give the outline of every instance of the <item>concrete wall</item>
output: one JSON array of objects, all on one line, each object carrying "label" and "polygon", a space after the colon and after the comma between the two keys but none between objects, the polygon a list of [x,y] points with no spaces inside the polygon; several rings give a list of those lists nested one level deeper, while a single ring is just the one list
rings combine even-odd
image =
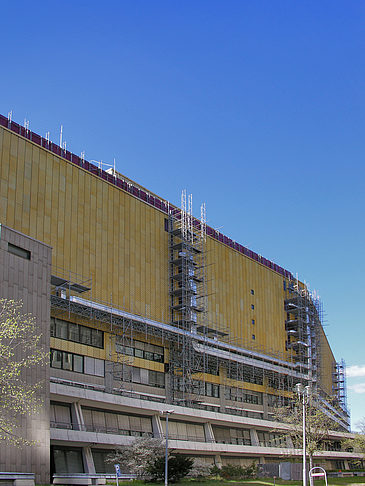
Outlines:
[{"label": "concrete wall", "polygon": [[[0,224],[0,297],[3,298],[23,301],[23,313],[30,313],[36,318],[39,328],[39,332],[42,336],[40,344],[43,350],[48,352],[49,348],[50,285],[51,251],[50,247],[38,241],[34,240]],[[49,483],[50,436],[49,417],[49,366],[27,368],[23,377],[29,384],[43,382],[38,394],[43,403],[40,413],[30,417],[26,417],[21,420],[18,433],[30,441],[37,441],[36,445],[19,448],[11,446],[6,442],[0,442],[0,470],[10,472],[31,472],[36,473],[36,483]],[[10,243],[30,252],[30,260],[12,254],[7,250]]]}]

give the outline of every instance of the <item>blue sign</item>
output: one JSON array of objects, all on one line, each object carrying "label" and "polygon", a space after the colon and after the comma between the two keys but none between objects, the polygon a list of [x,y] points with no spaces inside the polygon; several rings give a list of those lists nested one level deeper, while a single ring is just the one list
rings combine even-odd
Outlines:
[{"label": "blue sign", "polygon": [[115,464],[115,469],[116,475],[117,477],[121,477],[120,465],[119,464]]}]

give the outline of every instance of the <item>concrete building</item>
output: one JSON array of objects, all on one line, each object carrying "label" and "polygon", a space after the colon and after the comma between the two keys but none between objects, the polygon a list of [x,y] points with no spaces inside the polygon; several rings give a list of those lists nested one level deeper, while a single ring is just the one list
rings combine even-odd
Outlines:
[{"label": "concrete building", "polygon": [[[104,460],[107,453],[118,445],[128,444],[139,436],[163,437],[165,422],[159,412],[173,408],[169,421],[171,445],[175,450],[218,464],[280,461],[284,455],[300,456],[301,452],[281,436],[286,425],[275,422],[274,407],[291,402],[295,383],[310,385],[318,397],[319,405],[333,419],[334,429],[316,460],[330,469],[347,468],[358,455],[341,450],[341,440],[350,435],[343,362],[336,362],[322,327],[321,302],[288,271],[207,226],[204,205],[199,220],[192,216],[191,197],[183,192],[180,208],[176,207],[111,169],[105,171],[0,115],[0,223],[5,226],[0,240],[5,276],[1,284],[1,296],[21,298],[30,303],[27,309],[39,317],[41,330],[48,333],[43,344],[51,349],[50,366],[45,377],[45,402],[42,424],[45,428],[38,454],[43,457],[46,448],[51,462],[50,471],[40,459],[25,461],[24,469],[57,473],[107,473],[111,467]],[[9,253],[8,242],[32,254],[29,260]],[[20,470],[19,464],[7,459],[2,470]]]}]

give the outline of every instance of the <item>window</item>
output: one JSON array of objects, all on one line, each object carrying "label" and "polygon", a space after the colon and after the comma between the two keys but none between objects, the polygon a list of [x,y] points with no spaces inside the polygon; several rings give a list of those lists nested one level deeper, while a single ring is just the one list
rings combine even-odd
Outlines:
[{"label": "window", "polygon": [[251,322],[252,322],[252,325],[255,325],[255,320],[253,318]]},{"label": "window", "polygon": [[251,309],[254,310],[255,308],[254,304],[251,304]]},{"label": "window", "polygon": [[61,369],[62,367],[62,352],[60,351],[53,350],[51,353],[51,367]]},{"label": "window", "polygon": [[123,346],[122,342],[116,343],[116,352],[127,355],[133,356],[151,361],[163,363],[164,361],[164,348],[156,345],[135,340],[134,341],[126,343]]},{"label": "window", "polygon": [[62,351],[51,349],[51,367],[65,370],[69,371],[73,371],[83,373],[83,356],[74,354]]},{"label": "window", "polygon": [[53,455],[55,470],[56,473],[82,473],[84,472],[81,448],[69,448],[58,446],[53,446]]},{"label": "window", "polygon": [[254,295],[254,289],[251,289],[251,295]]},{"label": "window", "polygon": [[255,334],[252,334],[252,340],[255,340]]},{"label": "window", "polygon": [[12,254],[28,260],[32,259],[31,258],[31,252],[27,250],[17,246],[10,243],[8,243],[8,252]]},{"label": "window", "polygon": [[101,350],[104,346],[104,335],[103,331],[63,320],[61,319],[51,318],[50,333],[51,337],[54,337],[91,346],[101,348]]}]

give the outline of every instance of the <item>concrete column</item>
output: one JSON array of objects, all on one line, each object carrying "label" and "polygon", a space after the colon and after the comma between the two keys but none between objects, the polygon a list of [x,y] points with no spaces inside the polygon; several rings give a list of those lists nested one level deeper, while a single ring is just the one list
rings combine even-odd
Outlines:
[{"label": "concrete column", "polygon": [[84,465],[85,472],[90,474],[94,474],[96,473],[95,468],[95,466],[92,454],[91,447],[87,446],[82,448],[82,453]]},{"label": "concrete column", "polygon": [[268,418],[268,397],[267,393],[263,393],[263,417],[266,421]]},{"label": "concrete column", "polygon": [[164,439],[164,434],[160,418],[160,416],[156,414],[152,416],[152,423],[153,437],[155,438]]},{"label": "concrete column", "polygon": [[291,437],[289,436],[287,436],[286,439],[286,444],[289,449],[294,449],[294,445]]},{"label": "concrete column", "polygon": [[219,468],[221,468],[223,465],[221,455],[219,455],[219,454],[215,456],[214,461],[215,465]]},{"label": "concrete column", "polygon": [[226,406],[225,390],[225,386],[224,384],[220,384],[220,410],[223,414],[225,412]]},{"label": "concrete column", "polygon": [[84,430],[84,422],[83,415],[80,403],[78,402],[72,402],[71,405],[71,415],[72,425],[74,430]]},{"label": "concrete column", "polygon": [[250,433],[251,445],[257,447],[259,447],[260,446],[257,431],[254,429],[250,429]]},{"label": "concrete column", "polygon": [[206,442],[214,443],[216,442],[215,439],[214,434],[211,423],[210,422],[206,422],[205,424],[204,422],[204,430]]},{"label": "concrete column", "polygon": [[113,362],[106,360],[105,361],[105,392],[107,393],[111,393],[113,388],[113,374],[114,366]]},{"label": "concrete column", "polygon": [[266,461],[264,456],[260,456],[259,463],[262,464],[266,464]]}]

